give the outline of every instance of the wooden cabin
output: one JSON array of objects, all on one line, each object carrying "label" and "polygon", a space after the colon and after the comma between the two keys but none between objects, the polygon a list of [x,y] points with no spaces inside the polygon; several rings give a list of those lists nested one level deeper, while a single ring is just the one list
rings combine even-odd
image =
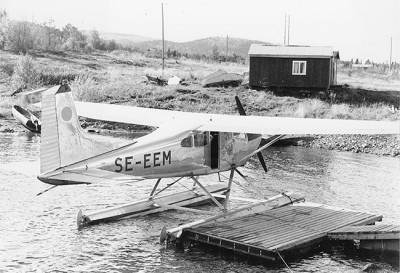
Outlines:
[{"label": "wooden cabin", "polygon": [[250,46],[249,55],[250,61],[249,82],[251,87],[274,87],[291,88],[314,89],[327,89],[331,86],[337,84],[337,61],[339,58],[339,51],[333,51],[332,47],[300,46],[278,46],[270,45],[254,44]]}]

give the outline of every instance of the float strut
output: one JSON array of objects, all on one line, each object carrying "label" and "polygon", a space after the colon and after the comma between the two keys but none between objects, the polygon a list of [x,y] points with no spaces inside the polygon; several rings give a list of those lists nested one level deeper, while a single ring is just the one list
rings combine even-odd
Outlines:
[{"label": "float strut", "polygon": [[234,165],[231,170],[230,175],[228,186],[228,188],[226,192],[226,195],[224,205],[224,211],[227,211],[227,208],[229,201],[230,194],[232,185],[233,179],[235,169]]},{"label": "float strut", "polygon": [[161,180],[161,178],[159,178],[156,183],[152,190],[151,194],[150,195],[150,199],[153,198],[155,192]]},{"label": "float strut", "polygon": [[199,185],[202,190],[208,195],[219,208],[223,211],[225,211],[224,205],[223,207],[219,201],[218,203],[218,199],[217,201],[214,196],[212,196],[210,192],[194,177],[192,175],[191,177],[195,182],[195,183]]}]

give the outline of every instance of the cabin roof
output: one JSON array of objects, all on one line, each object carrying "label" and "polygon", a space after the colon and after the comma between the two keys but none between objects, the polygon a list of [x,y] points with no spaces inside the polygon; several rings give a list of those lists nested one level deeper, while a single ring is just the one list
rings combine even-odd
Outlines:
[{"label": "cabin roof", "polygon": [[248,54],[252,57],[268,57],[291,58],[297,58],[301,57],[306,58],[329,58],[333,57],[335,58],[339,58],[339,51],[333,51],[333,48],[329,46],[279,46],[273,45],[255,44],[251,44]]}]

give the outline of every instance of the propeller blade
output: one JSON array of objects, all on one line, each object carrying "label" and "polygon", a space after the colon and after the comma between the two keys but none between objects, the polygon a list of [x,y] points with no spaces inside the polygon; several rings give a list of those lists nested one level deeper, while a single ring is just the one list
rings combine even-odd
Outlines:
[{"label": "propeller blade", "polygon": [[246,116],[245,110],[244,109],[238,97],[239,96],[235,96],[235,99],[239,113],[242,116]]},{"label": "propeller blade", "polygon": [[[235,99],[239,113],[242,116],[246,116],[245,110],[244,109],[240,101],[238,96],[235,96]],[[259,153],[258,151],[257,155],[262,166],[265,172],[267,172],[267,168],[263,157],[260,151]],[[261,137],[261,135],[257,134],[248,134],[248,140],[250,141],[256,138]]]},{"label": "propeller blade", "polygon": [[260,162],[265,172],[269,171],[268,170],[263,156],[261,152],[258,152],[257,155]]}]

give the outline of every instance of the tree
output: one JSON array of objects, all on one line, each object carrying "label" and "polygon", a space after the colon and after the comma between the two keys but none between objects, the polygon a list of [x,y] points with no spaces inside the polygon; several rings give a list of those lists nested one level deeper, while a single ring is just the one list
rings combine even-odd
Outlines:
[{"label": "tree", "polygon": [[100,37],[98,31],[94,30],[92,31],[91,32],[89,38],[89,42],[93,47],[93,48],[97,49],[101,49],[104,43]]},{"label": "tree", "polygon": [[30,49],[32,49],[34,44],[34,40],[29,23],[25,21],[10,21],[7,26],[5,33],[5,43],[4,48],[10,50],[14,52],[19,52],[26,53]]},{"label": "tree", "polygon": [[4,10],[0,10],[0,49],[4,49],[6,37],[5,36],[5,32],[7,20],[7,16],[8,16],[7,12]]},{"label": "tree", "polygon": [[214,61],[218,61],[219,54],[218,47],[218,46],[214,44],[212,48],[212,56],[211,56]]},{"label": "tree", "polygon": [[48,41],[47,48],[51,48],[52,46],[52,33],[55,27],[54,26],[54,20],[52,19],[50,19],[49,22],[46,22],[43,24],[47,31],[47,35]]},{"label": "tree", "polygon": [[107,40],[105,43],[104,49],[108,51],[112,51],[117,49],[117,42],[116,44],[115,40],[111,39],[113,40]]},{"label": "tree", "polygon": [[82,33],[74,26],[70,24],[67,24],[63,29],[63,34],[65,41],[64,46],[66,49],[75,50],[83,50],[86,44],[86,36]]}]

